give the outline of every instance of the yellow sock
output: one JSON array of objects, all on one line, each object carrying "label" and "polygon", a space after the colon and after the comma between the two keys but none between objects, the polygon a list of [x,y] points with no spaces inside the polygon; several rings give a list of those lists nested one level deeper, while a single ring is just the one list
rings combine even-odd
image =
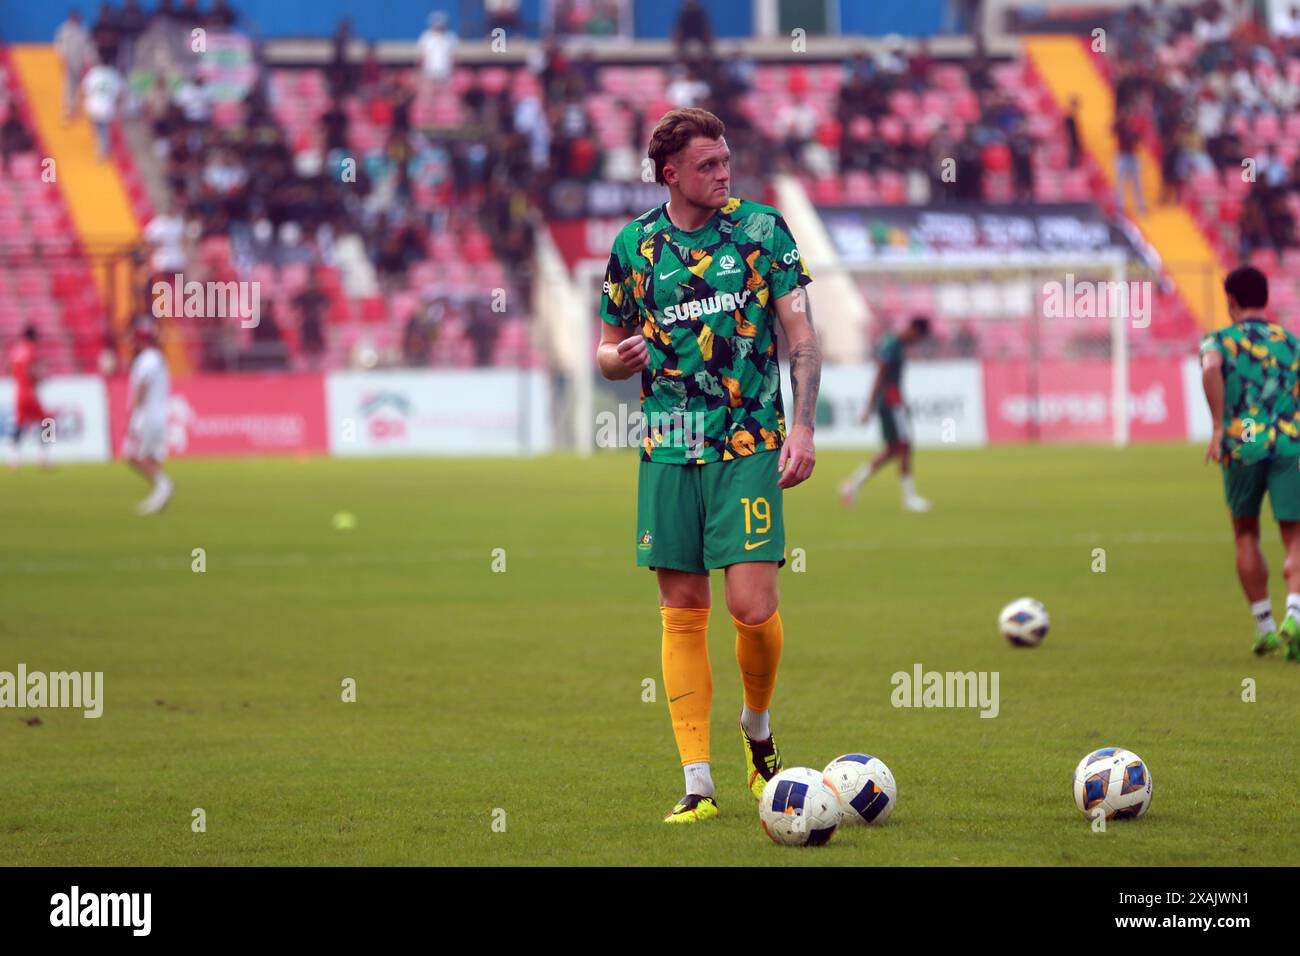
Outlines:
[{"label": "yellow sock", "polygon": [[707,632],[710,609],[660,607],[663,624],[662,647],[663,680],[675,737],[683,765],[709,761],[712,684],[707,645]]},{"label": "yellow sock", "polygon": [[732,616],[737,631],[736,646],[736,657],[741,669],[745,705],[750,711],[763,712],[769,709],[775,686],[778,668],[783,647],[783,626],[778,610],[765,622],[755,625],[744,624]]}]

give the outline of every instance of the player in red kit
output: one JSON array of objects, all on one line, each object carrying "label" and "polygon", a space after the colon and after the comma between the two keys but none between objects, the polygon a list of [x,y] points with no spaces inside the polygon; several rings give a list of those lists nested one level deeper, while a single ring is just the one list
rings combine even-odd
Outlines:
[{"label": "player in red kit", "polygon": [[41,428],[51,417],[41,404],[36,392],[36,386],[41,374],[36,354],[37,332],[33,326],[27,326],[20,337],[11,347],[9,353],[9,363],[15,383],[15,418],[12,433],[11,466],[17,469],[19,446],[23,432],[30,427],[37,428],[38,458],[43,466],[48,463],[47,450]]}]

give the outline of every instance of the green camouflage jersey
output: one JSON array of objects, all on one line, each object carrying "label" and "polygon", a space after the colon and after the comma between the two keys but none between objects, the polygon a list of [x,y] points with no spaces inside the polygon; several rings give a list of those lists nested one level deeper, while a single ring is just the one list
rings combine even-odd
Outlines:
[{"label": "green camouflage jersey", "polygon": [[1294,458],[1300,455],[1300,340],[1279,325],[1260,319],[1248,319],[1207,334],[1201,342],[1201,354],[1216,350],[1221,354],[1224,380],[1223,459],[1230,462],[1253,463],[1273,458]]},{"label": "green camouflage jersey", "polygon": [[901,385],[904,356],[904,347],[897,335],[887,331],[878,342],[876,353],[881,379],[881,384],[877,400],[877,407],[888,407],[893,408],[903,404],[901,389]]},{"label": "green camouflage jersey", "polygon": [[733,197],[700,228],[687,233],[671,223],[664,203],[625,226],[616,238],[608,264],[601,309],[604,322],[640,331],[648,343],[649,363],[641,377],[641,403],[647,426],[641,460],[700,466],[780,448],[786,436],[777,353],[776,300],[812,280],[784,220],[775,208]]}]

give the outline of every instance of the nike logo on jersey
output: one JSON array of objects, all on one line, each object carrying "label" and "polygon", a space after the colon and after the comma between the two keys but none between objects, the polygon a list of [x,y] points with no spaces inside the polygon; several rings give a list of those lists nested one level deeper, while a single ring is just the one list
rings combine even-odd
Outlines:
[{"label": "nike logo on jersey", "polygon": [[771,539],[765,539],[758,542],[752,543],[747,540],[744,546],[746,551],[751,551],[765,544],[770,542]]},{"label": "nike logo on jersey", "polygon": [[661,281],[666,280],[682,270],[680,268],[668,273],[664,274],[662,273],[657,276]]}]

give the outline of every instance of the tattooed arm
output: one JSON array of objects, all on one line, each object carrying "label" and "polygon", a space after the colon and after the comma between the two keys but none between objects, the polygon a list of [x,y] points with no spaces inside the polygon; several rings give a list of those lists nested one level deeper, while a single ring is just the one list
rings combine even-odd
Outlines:
[{"label": "tattooed arm", "polygon": [[782,448],[778,468],[783,474],[778,486],[785,488],[793,487],[811,476],[815,463],[815,452],[813,438],[817,399],[819,394],[822,362],[821,352],[812,323],[806,290],[801,287],[776,300],[776,309],[786,341],[794,403],[792,427]]}]

